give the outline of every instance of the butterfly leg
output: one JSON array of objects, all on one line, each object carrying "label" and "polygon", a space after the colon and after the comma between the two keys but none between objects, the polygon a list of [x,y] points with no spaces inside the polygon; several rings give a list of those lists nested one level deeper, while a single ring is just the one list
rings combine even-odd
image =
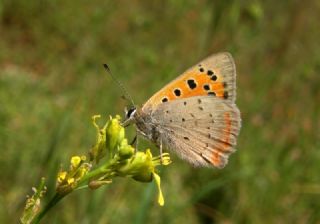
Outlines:
[{"label": "butterfly leg", "polygon": [[136,138],[134,148],[134,153],[136,153],[138,149],[139,139],[138,135],[138,131],[136,128],[136,135],[135,140]]},{"label": "butterfly leg", "polygon": [[138,134],[136,129],[136,133],[134,139],[131,141],[130,146],[131,144],[134,148],[135,152],[136,153],[138,146]]},{"label": "butterfly leg", "polygon": [[135,136],[131,142],[130,145],[131,145],[134,146],[132,145],[136,146],[137,139],[137,135],[135,135]]},{"label": "butterfly leg", "polygon": [[160,153],[160,163],[163,164],[163,154],[162,156],[163,152],[162,140],[160,138],[160,147],[159,145]]},{"label": "butterfly leg", "polygon": [[139,141],[138,135],[136,135],[135,148],[134,146],[135,152],[136,153],[138,149],[138,141],[139,143],[138,139]]}]

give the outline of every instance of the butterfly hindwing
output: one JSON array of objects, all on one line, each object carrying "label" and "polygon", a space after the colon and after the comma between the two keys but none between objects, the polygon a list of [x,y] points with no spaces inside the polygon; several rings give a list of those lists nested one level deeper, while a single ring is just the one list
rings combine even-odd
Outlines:
[{"label": "butterfly hindwing", "polygon": [[235,151],[236,141],[241,125],[240,112],[234,103],[221,99],[208,96],[200,96],[181,99],[158,105],[152,113],[152,123],[156,128],[164,147],[175,151],[181,158],[186,160],[197,166],[214,166],[222,169],[227,163],[229,155]]},{"label": "butterfly hindwing", "polygon": [[236,76],[235,65],[232,56],[228,53],[224,52],[224,53],[215,54],[205,59],[186,71],[184,73],[168,84],[155,94],[145,103],[144,107],[150,109],[162,103],[180,99],[198,96],[210,96],[219,98],[234,102],[235,100],[235,82]]}]

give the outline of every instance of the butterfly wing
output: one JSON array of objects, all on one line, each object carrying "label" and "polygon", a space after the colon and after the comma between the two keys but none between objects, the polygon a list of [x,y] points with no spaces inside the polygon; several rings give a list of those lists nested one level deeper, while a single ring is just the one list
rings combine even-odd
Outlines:
[{"label": "butterfly wing", "polygon": [[182,158],[197,166],[214,166],[219,168],[223,168],[227,164],[229,155],[235,151],[236,142],[239,132],[241,124],[240,112],[234,103],[216,97],[208,96],[200,96],[176,100],[158,105],[151,115],[152,123],[157,129],[158,134],[164,147],[173,150]]},{"label": "butterfly wing", "polygon": [[236,94],[235,90],[237,85],[235,81],[236,77],[235,65],[231,54],[225,52],[212,55],[197,64],[186,71],[184,73],[168,84],[150,98],[143,106],[145,110],[151,110],[158,105],[164,102],[169,102],[174,100],[196,96],[207,96],[209,95],[224,99],[233,102],[235,101]]},{"label": "butterfly wing", "polygon": [[165,147],[174,151],[182,158],[192,163],[197,166],[214,166],[220,168],[224,167],[227,163],[228,157],[235,149],[236,141],[241,125],[240,113],[234,102],[236,97],[236,76],[235,65],[232,56],[228,53],[217,53],[205,59],[185,72],[167,85],[150,98],[143,106],[141,112],[143,119],[137,123],[138,129],[152,140]]}]

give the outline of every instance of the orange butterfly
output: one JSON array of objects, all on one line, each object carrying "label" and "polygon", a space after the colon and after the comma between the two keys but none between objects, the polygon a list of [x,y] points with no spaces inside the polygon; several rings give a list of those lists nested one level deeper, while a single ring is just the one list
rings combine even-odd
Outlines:
[{"label": "orange butterfly", "polygon": [[126,114],[125,124],[134,123],[139,133],[156,144],[162,153],[162,147],[166,148],[175,152],[183,159],[191,163],[196,166],[214,166],[222,169],[227,163],[229,155],[235,151],[236,142],[241,126],[240,112],[235,103],[236,95],[236,71],[234,62],[230,53],[219,53],[210,56],[188,70],[168,84],[155,94],[140,108],[133,107]]}]

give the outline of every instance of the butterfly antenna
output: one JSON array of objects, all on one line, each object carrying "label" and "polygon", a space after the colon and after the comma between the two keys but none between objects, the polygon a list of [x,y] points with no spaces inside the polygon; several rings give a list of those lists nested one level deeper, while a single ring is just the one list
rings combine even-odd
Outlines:
[{"label": "butterfly antenna", "polygon": [[135,106],[135,104],[132,98],[122,83],[118,80],[116,78],[112,73],[108,65],[107,64],[103,64],[103,65],[106,70],[110,75],[112,78],[117,84],[121,89],[123,92],[125,96],[124,96],[126,100],[131,101],[129,102],[133,105],[131,106]]}]

